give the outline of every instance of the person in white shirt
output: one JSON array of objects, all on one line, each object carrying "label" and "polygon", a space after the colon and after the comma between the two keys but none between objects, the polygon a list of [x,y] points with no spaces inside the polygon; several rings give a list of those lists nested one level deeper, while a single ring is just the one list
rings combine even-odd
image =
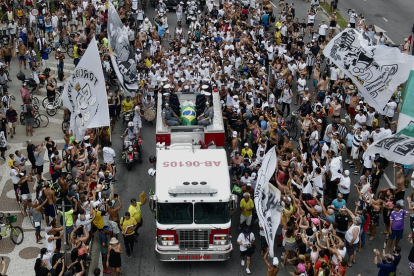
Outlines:
[{"label": "person in white shirt", "polygon": [[338,185],[338,190],[343,196],[343,200],[344,198],[345,202],[348,202],[348,198],[350,193],[351,180],[349,176],[350,173],[349,170],[345,170],[342,177],[341,176],[340,182]]},{"label": "person in white shirt", "polygon": [[392,96],[389,102],[386,104],[385,109],[385,116],[387,117],[388,123],[391,123],[394,116],[395,111],[397,107],[397,102],[396,104],[394,96]]},{"label": "person in white shirt", "polygon": [[356,129],[361,128],[365,125],[367,120],[366,116],[363,112],[363,109],[361,109],[357,112],[359,113],[355,116],[355,123],[354,128]]},{"label": "person in white shirt", "polygon": [[319,36],[321,40],[325,41],[326,39],[326,31],[329,27],[326,25],[325,20],[322,20],[322,22],[319,26]]},{"label": "person in white shirt", "polygon": [[104,163],[107,164],[109,163],[113,165],[115,164],[115,160],[116,154],[112,147],[111,148],[112,144],[111,142],[108,142],[108,146],[104,147],[103,148],[103,155]]},{"label": "person in white shirt", "polygon": [[336,64],[335,66],[334,64],[333,68],[331,65],[330,72],[330,91],[332,92],[333,87],[336,81],[338,80],[339,70]]},{"label": "person in white shirt", "polygon": [[350,17],[349,21],[350,25],[351,28],[355,28],[356,24],[356,21],[358,16],[354,9],[351,11],[349,10],[348,12]]},{"label": "person in white shirt", "polygon": [[297,85],[297,90],[296,101],[295,105],[300,105],[302,104],[302,100],[304,91],[306,84],[306,80],[304,75],[301,75],[299,79],[298,79],[296,83]]},{"label": "person in white shirt", "polygon": [[254,251],[250,249],[254,245],[255,239],[254,235],[250,230],[249,228],[245,228],[242,233],[240,233],[237,239],[237,243],[240,245],[241,261],[241,265],[244,266],[245,264],[245,257],[247,256],[246,272],[250,275],[250,268],[249,270],[251,259],[251,257]]}]

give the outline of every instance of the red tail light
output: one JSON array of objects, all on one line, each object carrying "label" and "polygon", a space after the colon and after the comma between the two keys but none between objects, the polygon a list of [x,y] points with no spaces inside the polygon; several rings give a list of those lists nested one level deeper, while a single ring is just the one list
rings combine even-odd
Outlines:
[{"label": "red tail light", "polygon": [[212,244],[213,244],[213,237],[214,239],[214,240],[221,239],[220,237],[215,237],[215,235],[223,234],[224,235],[230,235],[231,233],[231,229],[222,229],[220,230],[216,229],[212,229],[211,232],[209,239],[209,243]]}]

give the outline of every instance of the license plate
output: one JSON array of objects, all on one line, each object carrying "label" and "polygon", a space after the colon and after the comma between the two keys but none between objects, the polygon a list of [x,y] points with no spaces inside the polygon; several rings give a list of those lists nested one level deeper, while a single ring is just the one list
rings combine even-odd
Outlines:
[{"label": "license plate", "polygon": [[201,260],[205,259],[206,260],[210,259],[210,255],[179,255],[178,257],[177,255],[177,260]]}]

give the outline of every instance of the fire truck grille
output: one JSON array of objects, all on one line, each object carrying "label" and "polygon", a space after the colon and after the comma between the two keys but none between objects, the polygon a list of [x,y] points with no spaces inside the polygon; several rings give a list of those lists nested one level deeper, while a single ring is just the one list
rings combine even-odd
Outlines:
[{"label": "fire truck grille", "polygon": [[208,249],[209,245],[209,232],[208,230],[198,231],[186,230],[183,230],[179,231],[179,243],[180,249]]}]

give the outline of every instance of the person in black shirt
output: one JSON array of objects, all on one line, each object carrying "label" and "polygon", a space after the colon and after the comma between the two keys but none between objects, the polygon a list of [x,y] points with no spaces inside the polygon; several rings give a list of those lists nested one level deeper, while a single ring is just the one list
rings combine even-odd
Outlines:
[{"label": "person in black shirt", "polygon": [[27,148],[28,158],[32,166],[31,167],[31,174],[33,174],[33,176],[36,172],[35,160],[34,153],[35,145],[31,142],[33,141],[30,140],[26,141],[27,145]]},{"label": "person in black shirt", "polygon": [[57,147],[56,143],[52,140],[51,140],[49,136],[45,138],[46,144],[46,148],[48,152],[48,157],[50,162],[51,161],[51,157],[53,153],[57,148]]},{"label": "person in black shirt", "polygon": [[49,270],[46,266],[42,259],[38,258],[37,257],[34,268],[35,274],[35,276],[47,276],[49,272]]}]

